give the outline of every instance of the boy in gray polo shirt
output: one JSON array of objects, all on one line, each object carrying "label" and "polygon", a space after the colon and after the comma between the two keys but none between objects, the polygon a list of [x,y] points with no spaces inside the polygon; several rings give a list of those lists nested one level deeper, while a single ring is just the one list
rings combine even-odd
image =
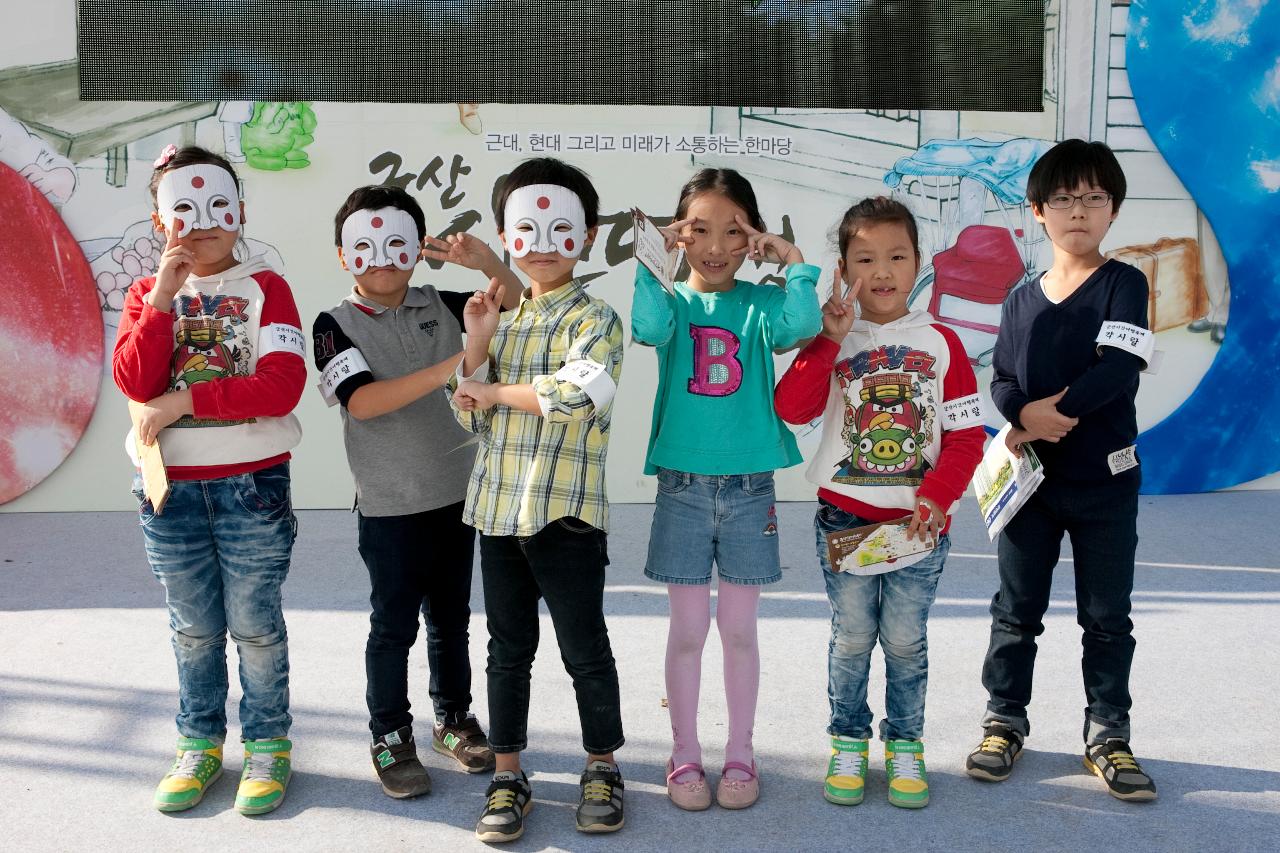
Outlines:
[{"label": "boy in gray polo shirt", "polygon": [[408,286],[419,256],[460,264],[490,277],[490,290],[509,308],[519,301],[520,282],[484,242],[466,233],[441,241],[426,235],[424,211],[408,193],[388,186],[355,189],[337,213],[334,232],[340,263],[355,277],[352,292],[336,307],[320,314],[312,327],[316,365],[322,374],[320,389],[329,405],[340,405],[346,451],[357,492],[359,551],[370,574],[372,611],[365,655],[373,759],[384,793],[399,799],[429,793],[431,780],[417,756],[407,686],[408,655],[418,635],[418,612],[425,616],[430,677],[429,690],[434,707],[433,749],[453,757],[470,773],[492,769],[495,760],[483,730],[470,711],[471,676],[468,647],[474,531],[461,517],[474,451],[469,434],[458,425],[442,388],[462,358],[462,309],[472,294]]}]

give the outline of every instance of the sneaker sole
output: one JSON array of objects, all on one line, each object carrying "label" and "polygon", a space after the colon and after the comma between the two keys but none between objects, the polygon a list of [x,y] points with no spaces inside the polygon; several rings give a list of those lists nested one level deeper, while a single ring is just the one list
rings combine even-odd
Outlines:
[{"label": "sneaker sole", "polygon": [[391,798],[398,799],[407,799],[429,795],[432,791],[430,784],[426,785],[421,791],[397,792],[390,789],[384,784],[380,786],[384,794]]},{"label": "sneaker sole", "polygon": [[862,803],[864,798],[864,794],[860,795],[856,798],[839,798],[832,795],[828,791],[824,790],[823,795],[825,800],[836,805],[847,806],[854,806]]},{"label": "sneaker sole", "polygon": [[473,767],[466,764],[462,761],[449,749],[442,742],[436,741],[433,737],[432,744],[433,750],[452,759],[463,769],[469,773],[481,773],[493,770],[496,765],[496,759],[485,765]]},{"label": "sneaker sole", "polygon": [[186,803],[166,803],[158,801],[153,801],[154,806],[158,811],[165,812],[178,812],[187,810],[195,807],[202,801],[204,796],[212,785],[221,778],[224,769],[220,767],[215,773],[204,785],[198,796]]},{"label": "sneaker sole", "polygon": [[[481,832],[478,828],[475,832],[475,836],[479,841],[487,843],[500,843],[517,840],[523,835],[524,831],[523,821],[518,832],[511,834],[505,834],[498,831],[488,832]],[[533,807],[533,801],[530,799],[523,810],[522,816],[527,817]]]},{"label": "sneaker sole", "polygon": [[922,800],[918,800],[906,801],[895,799],[891,796],[888,801],[893,806],[906,809],[918,809],[926,807],[929,803],[929,799],[927,796]]},{"label": "sneaker sole", "polygon": [[1107,782],[1101,770],[1089,758],[1084,757],[1084,766],[1105,783],[1110,796],[1128,802],[1150,802],[1157,799],[1157,792],[1142,790],[1126,793],[1114,790]]},{"label": "sneaker sole", "polygon": [[577,825],[578,831],[590,834],[601,834],[614,832],[620,830],[623,826],[625,822],[625,817],[617,823],[613,825],[601,824],[592,824],[587,826]]}]

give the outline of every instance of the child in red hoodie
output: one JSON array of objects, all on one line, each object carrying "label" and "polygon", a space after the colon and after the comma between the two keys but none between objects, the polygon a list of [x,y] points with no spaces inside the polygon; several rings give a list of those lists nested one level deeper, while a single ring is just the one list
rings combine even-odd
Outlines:
[{"label": "child in red hoodie", "polygon": [[[948,518],[980,459],[985,438],[975,377],[958,337],[923,311],[908,311],[907,301],[920,267],[916,222],[906,206],[879,196],[858,202],[845,213],[838,234],[840,256],[833,293],[823,308],[823,331],[797,357],[775,389],[777,414],[797,425],[823,417],[821,447],[807,470],[807,478],[819,487],[815,524],[818,552],[833,613],[829,661],[831,755],[825,781],[826,800],[850,806],[863,801],[872,715],[866,699],[871,653],[878,637],[886,660],[886,717],[880,725],[889,784],[889,801],[898,807],[921,808],[929,801],[922,742],[927,674],[926,622],[949,547]],[[866,568],[876,575],[833,570],[827,555],[826,533],[911,515],[909,534],[936,542],[933,550]],[[861,308],[855,320],[854,298]]]}]

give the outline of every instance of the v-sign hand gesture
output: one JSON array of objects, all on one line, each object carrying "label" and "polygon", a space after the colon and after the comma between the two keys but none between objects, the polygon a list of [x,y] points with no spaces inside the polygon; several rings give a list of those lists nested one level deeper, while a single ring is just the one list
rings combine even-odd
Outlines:
[{"label": "v-sign hand gesture", "polygon": [[502,287],[501,282],[496,278],[491,278],[487,291],[477,291],[467,302],[463,310],[464,328],[469,338],[490,340],[496,331],[500,319]]},{"label": "v-sign hand gesture", "polygon": [[[822,335],[838,343],[842,342],[856,318],[854,304],[863,284],[861,277],[846,286],[838,266],[834,273],[831,296],[822,307]],[[842,284],[845,292],[841,295]]]},{"label": "v-sign hand gesture", "polygon": [[749,260],[760,262],[775,262],[782,266],[797,263],[803,263],[803,256],[798,248],[778,235],[761,231],[755,228],[740,215],[735,215],[735,220],[738,225],[748,236],[748,241],[746,246],[733,252],[735,256],[745,256]]},{"label": "v-sign hand gesture", "polygon": [[687,247],[694,244],[695,238],[692,233],[686,234],[682,233],[684,229],[693,226],[698,221],[698,217],[689,217],[682,220],[676,221],[667,226],[661,226],[655,225],[664,238],[665,249],[669,252],[677,246]]}]

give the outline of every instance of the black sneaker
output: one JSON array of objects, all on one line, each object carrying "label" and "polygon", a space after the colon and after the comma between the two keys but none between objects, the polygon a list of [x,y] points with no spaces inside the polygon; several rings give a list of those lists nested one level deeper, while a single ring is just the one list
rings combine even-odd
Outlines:
[{"label": "black sneaker", "polygon": [[576,818],[576,826],[579,831],[590,833],[604,833],[616,831],[623,827],[624,819],[623,800],[624,784],[617,766],[604,761],[591,761],[580,777],[581,793]]},{"label": "black sneaker", "polygon": [[493,769],[495,765],[495,756],[479,723],[474,716],[469,715],[458,725],[438,724],[434,725],[432,746],[435,751],[453,757],[468,773],[478,773]]},{"label": "black sneaker", "polygon": [[972,777],[983,781],[998,782],[1005,780],[1010,774],[1013,764],[1021,753],[1023,741],[1019,734],[1006,726],[997,724],[985,727],[983,740],[977,749],[970,753],[966,762],[966,772]]},{"label": "black sneaker", "polygon": [[532,808],[531,786],[523,772],[518,775],[513,772],[506,771],[496,773],[486,792],[486,808],[476,825],[475,834],[480,841],[492,843],[511,841],[520,838],[524,830],[524,818]]},{"label": "black sneaker", "polygon": [[371,748],[372,759],[383,791],[388,796],[399,799],[429,794],[431,790],[431,781],[427,771],[418,758],[411,726],[406,726],[378,738]]},{"label": "black sneaker", "polygon": [[1143,802],[1156,800],[1157,794],[1153,781],[1141,768],[1126,741],[1119,738],[1110,738],[1103,744],[1091,746],[1085,750],[1084,766],[1104,781],[1111,795],[1122,800]]}]

